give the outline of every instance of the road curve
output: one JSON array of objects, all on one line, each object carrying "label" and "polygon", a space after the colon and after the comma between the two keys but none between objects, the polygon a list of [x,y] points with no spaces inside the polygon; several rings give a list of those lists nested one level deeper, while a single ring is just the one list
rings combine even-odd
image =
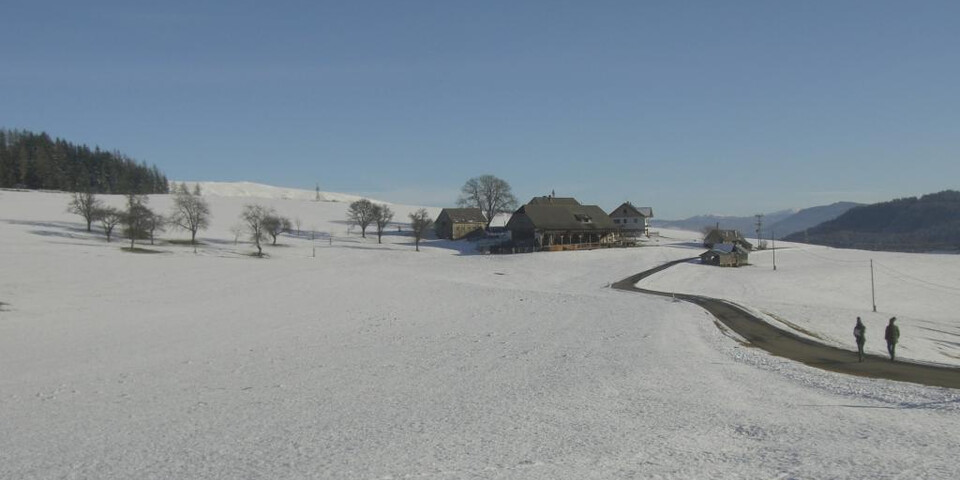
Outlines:
[{"label": "road curve", "polygon": [[841,373],[915,383],[932,386],[960,389],[960,368],[901,361],[891,362],[888,358],[875,355],[867,355],[862,363],[858,361],[856,352],[825,345],[778,328],[760,319],[734,304],[723,300],[703,296],[648,290],[636,286],[642,279],[678,264],[691,261],[697,258],[685,258],[664,264],[613,283],[612,287],[621,290],[675,298],[698,305],[713,315],[724,325],[738,334],[754,346],[778,356],[801,362],[814,367]]}]

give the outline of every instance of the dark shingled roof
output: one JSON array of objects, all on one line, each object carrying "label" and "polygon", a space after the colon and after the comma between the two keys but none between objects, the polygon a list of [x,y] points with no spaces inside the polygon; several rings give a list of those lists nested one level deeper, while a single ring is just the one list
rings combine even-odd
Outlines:
[{"label": "dark shingled roof", "polygon": [[752,244],[743,237],[739,231],[735,230],[712,229],[704,239],[704,243],[739,243],[747,247],[752,249]]},{"label": "dark shingled roof", "polygon": [[446,208],[442,210],[438,219],[445,213],[451,222],[456,223],[486,223],[487,220],[479,208]]},{"label": "dark shingled roof", "polygon": [[615,230],[617,227],[606,213],[596,205],[581,205],[573,199],[568,199],[575,203],[558,205],[552,204],[527,204],[516,211],[507,224],[507,229],[514,230],[551,230],[582,231]]},{"label": "dark shingled roof", "polygon": [[540,196],[542,197],[535,197],[528,202],[528,205],[566,205],[579,206],[580,204],[575,198],[569,197]]}]

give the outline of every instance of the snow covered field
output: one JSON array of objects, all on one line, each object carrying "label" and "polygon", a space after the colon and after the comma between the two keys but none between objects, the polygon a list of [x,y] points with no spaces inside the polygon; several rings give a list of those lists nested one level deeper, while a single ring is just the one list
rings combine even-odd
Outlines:
[{"label": "snow covered field", "polygon": [[[900,358],[960,366],[960,256],[948,254],[917,254],[847,250],[801,244],[779,243],[776,254],[777,270],[773,270],[773,251],[753,252],[750,257],[750,266],[737,269],[717,268],[694,263],[682,264],[650,277],[642,283],[645,288],[675,292],[692,293],[727,299],[752,309],[780,328],[789,329],[827,343],[856,351],[852,332],[856,317],[861,317],[867,327],[866,352],[886,355],[884,330],[890,317],[896,316],[902,334],[897,352]],[[874,276],[877,312],[872,311],[870,259],[874,260]]]},{"label": "snow covered field", "polygon": [[[746,348],[720,333],[709,315],[693,305],[607,289],[609,283],[666,261],[699,254],[689,233],[664,232],[666,238],[645,248],[500,256],[473,255],[454,242],[428,241],[417,254],[407,233],[394,230],[378,245],[374,234],[363,239],[345,223],[346,203],[314,202],[294,196],[253,199],[208,188],[214,226],[200,235],[203,245],[196,255],[189,246],[163,242],[154,254],[132,254],[85,231],[79,217],[65,213],[66,194],[0,191],[0,479],[84,478],[109,479],[235,478],[436,479],[499,478],[568,479],[607,478],[954,478],[960,446],[960,391],[826,373]],[[322,241],[286,236],[260,260],[230,232],[244,203],[273,205],[281,214],[302,219],[302,229],[329,233]],[[922,297],[915,305],[889,293],[878,275],[878,308],[902,318],[904,355],[939,351],[912,343],[918,318],[948,326],[932,314],[949,297]],[[761,304],[762,255],[752,257],[757,269],[716,269],[724,295],[790,318],[795,313]],[[923,264],[947,286],[956,267],[949,258]],[[685,264],[644,286],[681,287],[686,268]],[[798,293],[799,302],[838,308],[827,294]],[[778,275],[785,277],[802,264],[778,251]],[[824,337],[846,338],[827,324],[806,323]],[[150,206],[166,212],[170,199],[153,195]],[[807,273],[794,288],[810,289],[815,273]],[[913,272],[889,258],[875,260],[899,271]],[[395,205],[398,222],[417,207]],[[163,239],[189,239],[183,232],[167,232]],[[692,291],[714,284],[705,277]],[[836,315],[852,328],[850,313]],[[924,334],[948,343],[952,336]]]}]

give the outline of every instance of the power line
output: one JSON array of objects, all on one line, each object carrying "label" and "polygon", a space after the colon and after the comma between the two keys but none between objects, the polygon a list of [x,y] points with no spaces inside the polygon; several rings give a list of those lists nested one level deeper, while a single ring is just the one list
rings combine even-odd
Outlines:
[{"label": "power line", "polygon": [[960,288],[940,284],[922,279],[899,271],[887,266],[874,262],[882,270],[886,270],[888,274],[902,281],[909,283],[910,280],[934,287],[940,288],[953,291],[960,292]]},{"label": "power line", "polygon": [[799,248],[791,250],[796,251],[827,261],[837,263],[847,263],[864,264],[868,264],[870,260],[848,260],[832,258],[826,257],[812,252],[807,249]]}]

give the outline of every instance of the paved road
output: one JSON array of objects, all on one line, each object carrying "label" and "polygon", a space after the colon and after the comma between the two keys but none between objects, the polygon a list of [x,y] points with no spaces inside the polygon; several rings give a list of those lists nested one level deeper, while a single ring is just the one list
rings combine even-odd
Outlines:
[{"label": "paved road", "polygon": [[611,284],[613,288],[661,296],[668,296],[696,304],[709,312],[727,327],[739,334],[753,346],[761,348],[775,355],[801,362],[818,368],[847,374],[917,383],[927,385],[960,389],[960,368],[924,364],[902,361],[891,362],[888,358],[874,355],[866,356],[864,362],[858,362],[856,352],[828,346],[775,327],[733,304],[720,299],[695,295],[653,291],[637,287],[637,283],[647,277],[678,264],[696,260],[689,258],[670,262]]}]

